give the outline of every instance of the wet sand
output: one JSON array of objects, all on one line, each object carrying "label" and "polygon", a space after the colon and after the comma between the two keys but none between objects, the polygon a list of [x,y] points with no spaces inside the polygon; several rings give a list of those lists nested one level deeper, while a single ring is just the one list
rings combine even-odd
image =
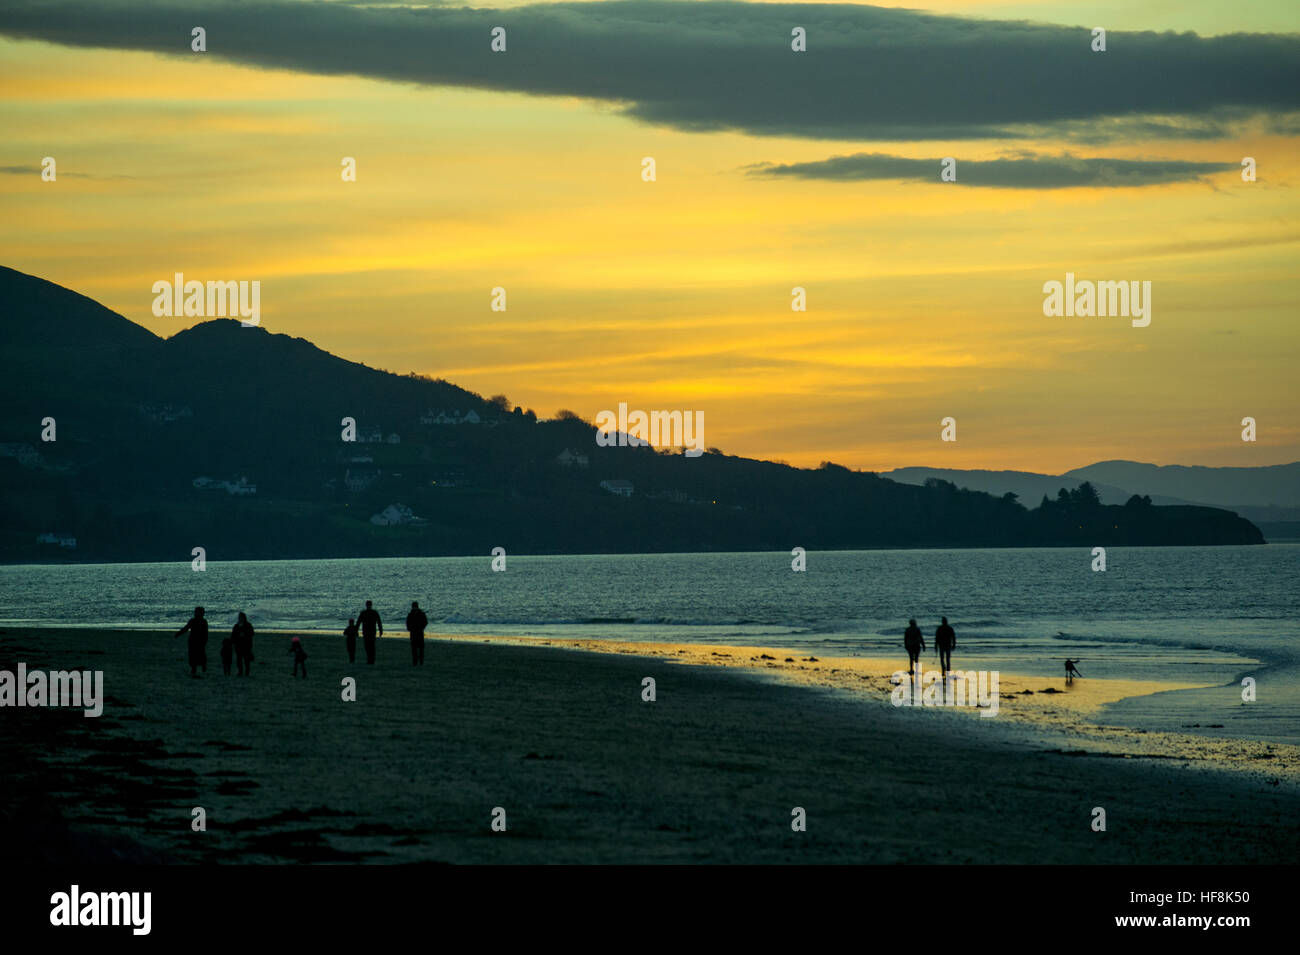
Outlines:
[{"label": "wet sand", "polygon": [[[992,738],[1032,738],[1080,748],[1090,754],[1135,758],[1181,759],[1252,774],[1271,784],[1275,780],[1300,789],[1300,747],[1288,743],[1136,728],[1107,722],[1111,713],[1138,710],[1156,694],[1190,691],[1191,704],[1178,710],[1185,721],[1195,717],[1194,702],[1203,691],[1238,696],[1238,689],[1187,683],[1085,678],[1068,683],[1063,680],[1000,671],[997,716],[983,717],[976,706],[944,706],[939,713],[981,718],[976,730]],[[593,652],[648,656],[695,666],[719,666],[760,671],[780,683],[828,688],[873,701],[890,701],[896,674],[906,666],[906,658],[889,660],[859,657],[815,657],[802,650],[714,645],[652,644],[585,640],[548,642],[541,645]],[[937,672],[938,666],[922,658],[919,673]],[[917,718],[942,717],[930,707],[921,707]],[[494,636],[493,641],[527,645],[534,642]],[[962,694],[972,698],[975,687]]]},{"label": "wet sand", "polygon": [[[1001,674],[999,716],[981,719],[973,709],[890,706],[891,661],[800,659],[799,653],[769,649],[602,643],[531,645],[495,638],[429,638],[424,668],[412,668],[406,637],[381,640],[377,665],[348,664],[341,637],[306,635],[309,679],[292,680],[287,636],[259,634],[252,678],[223,677],[213,635],[206,677],[189,678],[183,639],[143,631],[9,630],[0,634],[0,668],[102,669],[107,699],[102,718],[51,708],[0,709],[6,784],[0,798],[0,841],[7,856],[28,861],[587,863],[591,862],[1070,863],[1291,862],[1300,843],[1296,747],[1126,730],[1091,722],[1105,703],[1151,686],[1094,679],[1057,694],[1061,682]],[[357,702],[343,702],[340,680],[357,679]],[[191,831],[192,808],[206,810],[207,832]],[[807,832],[791,831],[793,808],[806,810]],[[656,679],[657,701],[642,702],[642,679]],[[1092,831],[1093,807],[1106,810],[1107,832]],[[491,831],[494,807],[505,809],[506,832]]]}]

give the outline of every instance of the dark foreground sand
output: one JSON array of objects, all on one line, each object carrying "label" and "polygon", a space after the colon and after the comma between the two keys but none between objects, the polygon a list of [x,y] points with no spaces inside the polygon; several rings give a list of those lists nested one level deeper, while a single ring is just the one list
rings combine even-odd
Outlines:
[{"label": "dark foreground sand", "polygon": [[[206,678],[189,679],[181,640],[157,633],[15,630],[0,633],[0,669],[86,667],[104,671],[107,705],[97,720],[70,709],[1,709],[0,856],[27,861],[590,863],[686,862],[979,863],[1291,863],[1300,845],[1300,796],[1289,782],[1175,759],[1069,750],[1035,734],[989,732],[973,714],[900,709],[826,688],[776,684],[764,672],[681,665],[661,659],[504,644],[429,640],[425,668],[413,670],[405,638],[383,640],[375,667],[347,664],[340,637],[305,637],[311,677],[293,681],[285,636],[259,634],[254,677],[222,677],[214,635]],[[340,679],[356,675],[358,702],[342,702]],[[640,700],[644,676],[657,679],[657,702]],[[807,810],[807,832],[791,831],[792,808]],[[191,809],[207,812],[207,832],[191,831]],[[507,832],[491,831],[493,807],[505,808]],[[1096,806],[1106,809],[1107,832],[1089,828]]]}]

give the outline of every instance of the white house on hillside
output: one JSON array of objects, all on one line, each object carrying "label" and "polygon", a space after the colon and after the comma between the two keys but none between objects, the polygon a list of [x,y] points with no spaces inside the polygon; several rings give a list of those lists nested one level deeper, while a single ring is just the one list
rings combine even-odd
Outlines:
[{"label": "white house on hillside", "polygon": [[410,507],[400,503],[395,503],[389,505],[380,512],[370,518],[370,523],[382,526],[418,525],[427,523],[425,519],[415,515]]}]

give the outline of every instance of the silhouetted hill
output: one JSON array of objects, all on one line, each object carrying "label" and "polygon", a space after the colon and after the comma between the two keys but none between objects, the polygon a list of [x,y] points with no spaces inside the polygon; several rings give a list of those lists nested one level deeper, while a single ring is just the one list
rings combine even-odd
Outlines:
[{"label": "silhouetted hill", "polygon": [[1081,480],[1102,481],[1152,494],[1177,497],[1192,502],[1223,507],[1251,506],[1300,508],[1300,461],[1282,465],[1251,467],[1219,467],[1168,465],[1161,466],[1128,461],[1103,461],[1067,472],[1067,476]]},{"label": "silhouetted hill", "polygon": [[1096,489],[1103,504],[1124,504],[1134,493],[1149,497],[1156,505],[1196,505],[1221,508],[1234,512],[1256,524],[1270,538],[1295,539],[1300,530],[1300,505],[1292,504],[1300,495],[1300,463],[1244,468],[1161,466],[1111,460],[1079,468],[1058,476],[1030,472],[911,467],[885,472],[882,476],[905,483],[922,484],[931,477],[949,481],[959,486],[998,495],[1013,491],[1025,502],[1037,501],[1044,495],[1052,498],[1062,486],[1072,491],[1086,480]]},{"label": "silhouetted hill", "polygon": [[169,445],[180,455],[193,454],[192,463],[201,470],[246,472],[270,490],[295,498],[306,475],[347,447],[340,439],[343,418],[352,417],[361,431],[377,427],[386,435],[410,431],[413,421],[429,409],[460,408],[486,414],[486,403],[478,396],[447,383],[390,374],[333,356],[303,339],[270,333],[259,327],[242,327],[236,320],[214,320],[197,325],[166,340],[162,357],[163,377],[170,385],[158,391],[158,399],[193,409],[194,423],[206,439],[201,447],[187,450],[185,429],[173,429],[180,442]]},{"label": "silhouetted hill", "polygon": [[42,279],[0,265],[0,329],[7,355],[10,349],[43,348],[55,345],[78,344],[79,350],[64,357],[69,361],[94,360],[106,352],[111,355],[132,348],[149,347],[159,341],[155,335],[89,298]]},{"label": "silhouetted hill", "polygon": [[[1033,503],[1045,495],[1053,498],[1062,486],[1072,491],[1084,482],[1086,478],[1010,470],[998,471],[990,470],[917,467],[905,467],[882,473],[881,476],[903,483],[920,485],[933,478],[952,482],[957,486],[1001,496],[1009,492],[1014,493],[1024,502]],[[1134,494],[1134,490],[1107,484],[1094,480],[1092,484],[1104,504],[1123,504]],[[1185,500],[1152,495],[1153,504],[1188,504]],[[1135,493],[1144,493],[1146,488],[1138,488]]]},{"label": "silhouetted hill", "polygon": [[[125,366],[155,367],[163,343],[155,335],[88,298],[37,278],[0,266],[0,338],[4,343],[5,374],[0,375],[0,397],[5,409],[5,426],[12,431],[18,421],[74,413],[74,409],[92,409],[96,419],[110,413],[120,400],[119,389],[135,384],[121,374]],[[20,429],[30,442],[33,433],[28,429]],[[97,407],[106,400],[111,404],[108,408]]]},{"label": "silhouetted hill", "polygon": [[178,376],[179,393],[202,401],[204,395],[224,400],[235,384],[251,403],[272,402],[285,413],[318,422],[324,408],[354,415],[397,413],[424,402],[469,404],[480,409],[485,405],[480,397],[448,383],[394,375],[331,355],[306,340],[269,332],[261,327],[243,327],[237,320],[223,319],[200,323],[165,340],[164,359],[169,372]]},{"label": "silhouetted hill", "polygon": [[[497,545],[513,553],[830,549],[870,547],[1235,543],[1262,543],[1258,529],[1234,515],[1205,508],[1107,507],[1085,494],[1029,510],[1011,496],[989,495],[934,480],[917,487],[833,465],[804,469],[710,452],[698,458],[647,448],[598,448],[593,426],[576,418],[546,421],[438,380],[379,371],[326,353],[309,342],[228,320],[206,321],[164,340],[69,290],[8,269],[0,271],[0,318],[8,343],[0,458],[0,560],[189,560],[192,547],[204,546],[210,559],[487,553]],[[40,420],[48,415],[57,419],[57,442],[40,441]],[[45,533],[76,536],[76,549],[35,540]],[[610,493],[601,482],[631,482],[630,498]],[[357,441],[342,441],[343,418],[356,419]]]}]

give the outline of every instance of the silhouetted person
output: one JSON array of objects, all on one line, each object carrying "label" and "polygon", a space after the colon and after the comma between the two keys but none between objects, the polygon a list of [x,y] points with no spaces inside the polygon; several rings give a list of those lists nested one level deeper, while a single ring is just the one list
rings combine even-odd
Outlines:
[{"label": "silhouetted person", "polygon": [[253,641],[254,631],[244,612],[240,612],[236,623],[232,629],[232,636],[238,674],[242,676],[251,675],[251,664],[254,658],[253,651]]},{"label": "silhouetted person", "polygon": [[1079,661],[1072,660],[1067,658],[1064,664],[1067,684],[1072,683],[1075,676],[1082,677],[1082,674],[1076,669],[1074,664]]},{"label": "silhouetted person", "polygon": [[187,623],[174,634],[174,638],[188,631],[188,658],[192,677],[198,677],[198,670],[200,666],[206,673],[206,646],[208,638],[208,623],[204,615],[204,609],[201,605],[195,608],[194,615]]},{"label": "silhouetted person", "polygon": [[935,631],[935,642],[940,658],[941,672],[946,673],[951,667],[951,652],[956,643],[955,632],[948,622],[946,617],[942,617],[941,625]]},{"label": "silhouetted person", "polygon": [[364,610],[359,614],[358,622],[362,630],[364,647],[368,664],[375,663],[376,630],[381,637],[383,632],[382,622],[378,613],[373,609],[372,601],[367,600]]},{"label": "silhouetted person", "polygon": [[406,625],[410,635],[412,658],[413,665],[422,665],[424,661],[424,631],[428,623],[427,615],[419,608],[418,602],[413,601],[411,609],[406,618]]},{"label": "silhouetted person", "polygon": [[231,675],[233,655],[233,637],[227,637],[223,639],[220,651],[220,656],[224,675],[228,676]]},{"label": "silhouetted person", "polygon": [[294,656],[293,667],[293,677],[297,677],[301,666],[301,674],[304,679],[307,675],[306,670],[306,665],[307,655],[302,646],[300,638],[296,636],[291,639],[291,645],[288,652]]},{"label": "silhouetted person", "polygon": [[343,632],[345,639],[345,643],[349,661],[351,663],[355,663],[358,632],[359,632],[354,618],[350,618],[348,625]]},{"label": "silhouetted person", "polygon": [[916,624],[915,619],[911,619],[904,635],[904,644],[909,657],[909,674],[914,673],[915,666],[918,661],[920,652],[926,647],[921,630]]}]

